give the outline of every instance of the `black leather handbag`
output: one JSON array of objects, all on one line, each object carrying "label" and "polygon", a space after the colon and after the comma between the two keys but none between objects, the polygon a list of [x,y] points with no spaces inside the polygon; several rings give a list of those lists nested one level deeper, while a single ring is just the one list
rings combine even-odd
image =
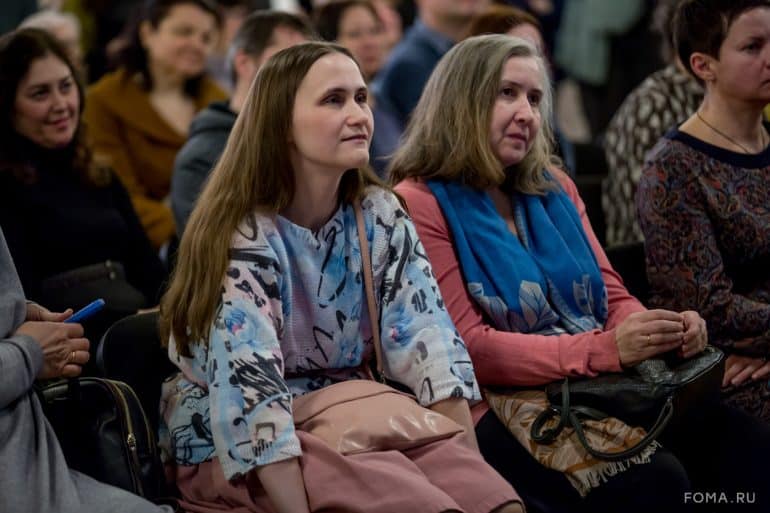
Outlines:
[{"label": "black leather handbag", "polygon": [[93,377],[82,377],[48,384],[38,389],[46,416],[56,433],[63,451],[68,466],[100,481],[126,490],[154,501],[165,495],[165,481],[154,434],[138,399],[132,389],[123,382]]},{"label": "black leather handbag", "polygon": [[[724,353],[712,346],[708,346],[699,355],[677,364],[670,364],[664,359],[650,359],[639,364],[634,369],[624,373],[612,373],[584,380],[566,380],[548,385],[545,391],[551,406],[538,416],[530,429],[534,441],[544,444],[552,443],[564,427],[571,427],[588,453],[598,459],[609,461],[623,460],[637,455],[662,434],[678,430],[712,409],[720,399],[721,382],[724,371]],[[632,426],[641,426],[647,430],[647,435],[634,446],[624,451],[610,453],[598,451],[589,445],[584,434],[584,420],[600,420],[607,417],[615,417]],[[543,429],[547,421],[559,417],[559,423],[555,428]]]}]

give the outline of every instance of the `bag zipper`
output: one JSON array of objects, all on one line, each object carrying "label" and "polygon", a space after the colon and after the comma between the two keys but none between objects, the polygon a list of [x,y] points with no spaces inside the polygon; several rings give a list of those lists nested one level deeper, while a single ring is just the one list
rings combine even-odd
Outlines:
[{"label": "bag zipper", "polygon": [[105,379],[104,382],[116,398],[116,402],[123,411],[124,415],[122,418],[123,429],[126,434],[125,441],[129,449],[131,467],[130,472],[137,495],[144,496],[144,489],[139,476],[141,465],[138,458],[137,443],[136,437],[133,431],[130,412],[126,399],[120,387],[111,381]]},{"label": "bag zipper", "polygon": [[[156,450],[155,435],[152,433],[150,425],[146,422],[143,422],[145,429],[146,438],[151,454],[156,454]],[[127,383],[125,391],[132,396],[133,400],[137,406],[141,409],[141,402],[135,392]],[[145,413],[142,408],[142,413],[146,416],[146,411]]]}]

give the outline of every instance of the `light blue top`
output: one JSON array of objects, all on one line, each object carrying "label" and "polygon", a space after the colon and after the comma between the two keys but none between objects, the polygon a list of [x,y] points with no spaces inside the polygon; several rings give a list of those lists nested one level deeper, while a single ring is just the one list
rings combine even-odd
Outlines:
[{"label": "light blue top", "polygon": [[[167,427],[161,427],[161,445],[178,464],[195,465],[217,456],[228,479],[259,466],[301,455],[292,419],[292,397],[338,381],[362,376],[360,368],[372,352],[371,335],[361,271],[361,259],[354,208],[344,204],[317,233],[296,225],[281,216],[271,217],[255,214],[246,219],[232,239],[231,259],[222,288],[222,306],[211,329],[209,348],[199,344],[191,346],[192,358],[178,356],[173,340],[168,354],[184,373],[164,385],[162,410]],[[386,376],[411,388],[423,406],[453,397],[476,400],[481,398],[467,351],[444,306],[435,278],[412,223],[394,195],[378,187],[370,187],[362,204],[370,250],[380,319]]]}]

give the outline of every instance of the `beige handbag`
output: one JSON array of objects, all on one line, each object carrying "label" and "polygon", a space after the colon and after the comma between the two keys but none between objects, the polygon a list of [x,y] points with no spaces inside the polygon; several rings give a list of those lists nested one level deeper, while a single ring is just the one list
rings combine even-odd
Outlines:
[{"label": "beige handbag", "polygon": [[[393,450],[404,450],[453,436],[464,431],[464,428],[449,418],[419,405],[414,397],[372,380],[350,380],[331,385],[293,399],[293,415],[296,428],[314,435],[342,454],[352,454],[372,451]],[[356,202],[355,211],[361,249],[363,273],[378,373],[380,377],[384,377],[380,331],[374,293],[371,261],[361,207]]]}]

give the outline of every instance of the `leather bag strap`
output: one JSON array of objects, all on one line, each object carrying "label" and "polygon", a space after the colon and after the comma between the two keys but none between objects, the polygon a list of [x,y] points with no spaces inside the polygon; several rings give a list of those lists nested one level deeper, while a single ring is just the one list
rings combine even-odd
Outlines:
[{"label": "leather bag strap", "polygon": [[376,359],[376,369],[380,380],[384,380],[384,376],[379,318],[374,294],[373,275],[373,270],[371,262],[371,258],[362,209],[360,201],[357,201],[354,205],[360,249],[362,260],[362,273],[364,281],[369,316]]},{"label": "leather bag strap", "polygon": [[[615,452],[604,452],[597,450],[590,445],[584,433],[582,419],[600,420],[610,416],[605,413],[590,407],[570,405],[569,379],[567,377],[562,384],[562,406],[552,406],[540,413],[531,426],[531,434],[533,441],[547,445],[552,443],[565,427],[572,426],[579,441],[588,453],[597,459],[607,461],[619,461],[627,459],[640,453],[658,438],[670,421],[673,414],[673,396],[668,397],[653,425],[642,439],[635,445],[623,451]],[[560,416],[558,425],[554,428],[543,430],[545,423],[558,415]]]},{"label": "leather bag strap", "polygon": [[586,438],[580,418],[580,410],[574,407],[569,413],[569,423],[573,427],[580,442],[589,454],[598,459],[606,461],[621,461],[635,456],[643,451],[646,447],[654,442],[658,438],[669,422],[673,414],[673,397],[668,397],[658,417],[653,426],[642,439],[633,446],[623,451],[617,452],[606,452],[598,451],[590,445]]}]

